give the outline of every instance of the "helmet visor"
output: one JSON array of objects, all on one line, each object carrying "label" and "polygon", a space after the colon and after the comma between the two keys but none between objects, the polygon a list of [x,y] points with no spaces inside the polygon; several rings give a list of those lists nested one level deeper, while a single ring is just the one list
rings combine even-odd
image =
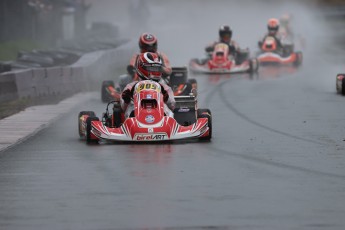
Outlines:
[{"label": "helmet visor", "polygon": [[144,64],[143,67],[143,69],[147,71],[148,72],[162,72],[162,66],[159,64]]},{"label": "helmet visor", "polygon": [[226,41],[230,41],[231,37],[231,32],[227,31],[224,31],[220,33],[220,36],[221,40]]}]

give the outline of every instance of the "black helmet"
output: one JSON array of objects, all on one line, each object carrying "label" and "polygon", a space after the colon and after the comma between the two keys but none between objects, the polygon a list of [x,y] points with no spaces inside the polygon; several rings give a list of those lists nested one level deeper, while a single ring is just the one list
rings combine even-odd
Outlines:
[{"label": "black helmet", "polygon": [[224,42],[230,42],[232,37],[232,31],[228,25],[224,25],[219,28],[219,36],[221,41]]}]

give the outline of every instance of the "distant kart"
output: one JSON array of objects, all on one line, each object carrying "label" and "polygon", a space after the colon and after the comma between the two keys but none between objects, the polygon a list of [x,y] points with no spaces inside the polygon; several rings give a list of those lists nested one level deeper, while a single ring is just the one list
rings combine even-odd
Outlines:
[{"label": "distant kart", "polygon": [[337,93],[344,95],[345,95],[345,73],[339,73],[341,74],[337,74],[336,79],[336,89]]},{"label": "distant kart", "polygon": [[[172,67],[172,71],[171,75],[163,79],[173,90],[175,96],[185,95],[189,95],[190,93],[194,93],[197,89],[197,81],[194,79],[188,79],[188,72],[186,67]],[[102,82],[101,93],[101,97],[102,101],[106,103],[114,100],[116,101],[120,101],[121,93],[125,87],[128,83],[132,82],[132,77],[128,74],[124,74],[119,76],[119,80],[116,85],[113,80],[107,80]]]},{"label": "distant kart", "polygon": [[294,52],[294,49],[293,44],[284,44],[283,50],[278,50],[278,47],[276,41],[274,37],[269,36],[261,43],[263,44],[259,43],[260,49],[260,50],[257,55],[258,62],[262,65],[271,65],[269,64],[278,65],[292,65],[297,67],[301,65],[303,60],[303,56],[301,51]]},{"label": "distant kart", "polygon": [[176,103],[176,107],[174,111],[174,117],[167,116],[165,112],[165,106],[161,92],[161,87],[159,83],[153,81],[146,80],[137,83],[133,91],[133,101],[134,109],[130,116],[126,118],[117,101],[112,101],[107,104],[106,112],[102,116],[101,122],[93,111],[83,111],[79,113],[78,120],[79,137],[86,139],[87,143],[105,141],[127,141],[136,142],[163,141],[189,139],[210,140],[212,136],[212,121],[210,109],[198,109],[196,97],[192,95],[175,97]]},{"label": "distant kart", "polygon": [[258,61],[255,59],[248,59],[249,54],[249,50],[242,50],[242,57],[238,57],[236,61],[234,56],[230,52],[228,45],[223,43],[219,43],[215,45],[214,50],[209,58],[203,59],[192,59],[189,64],[190,70],[197,73],[215,73],[220,74],[225,73],[223,74],[230,73],[242,73],[246,72],[252,73],[257,71],[259,66],[258,65]]}]

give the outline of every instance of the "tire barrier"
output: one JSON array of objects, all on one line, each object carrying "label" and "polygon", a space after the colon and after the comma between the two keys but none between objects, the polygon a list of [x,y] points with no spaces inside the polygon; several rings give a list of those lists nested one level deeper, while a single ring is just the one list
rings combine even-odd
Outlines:
[{"label": "tire barrier", "polygon": [[4,102],[24,98],[35,98],[58,95],[71,95],[83,91],[99,90],[103,79],[114,78],[114,70],[123,67],[124,70],[132,55],[136,49],[136,44],[129,42],[114,49],[98,51],[83,55],[75,64],[68,66],[63,66],[44,68],[36,68],[11,71],[0,74],[0,102]]}]

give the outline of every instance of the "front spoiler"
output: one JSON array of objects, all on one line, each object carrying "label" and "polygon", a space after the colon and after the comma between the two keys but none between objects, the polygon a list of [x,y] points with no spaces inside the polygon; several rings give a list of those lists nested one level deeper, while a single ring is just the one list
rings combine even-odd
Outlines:
[{"label": "front spoiler", "polygon": [[100,121],[92,121],[92,127],[91,132],[98,140],[115,141],[145,142],[180,140],[185,139],[197,138],[209,135],[208,134],[209,130],[207,118],[199,118],[196,123],[189,126],[182,126],[177,123],[174,119],[166,116],[164,121],[161,126],[153,126],[139,127],[137,123],[135,118],[130,118],[125,121],[119,128],[111,128],[107,127]]},{"label": "front spoiler", "polygon": [[297,60],[297,54],[295,53],[293,53],[286,57],[281,57],[279,54],[271,52],[265,52],[267,53],[263,53],[257,56],[257,58],[260,64],[266,63],[269,64],[269,63],[276,64],[281,64],[286,65],[295,63]]},{"label": "front spoiler", "polygon": [[250,70],[250,66],[248,63],[244,63],[240,65],[235,65],[230,68],[231,69],[225,68],[221,68],[223,67],[211,69],[209,68],[207,63],[202,65],[199,64],[193,61],[191,61],[189,66],[190,70],[196,73],[215,74],[221,74],[238,73],[242,73],[249,72]]}]

